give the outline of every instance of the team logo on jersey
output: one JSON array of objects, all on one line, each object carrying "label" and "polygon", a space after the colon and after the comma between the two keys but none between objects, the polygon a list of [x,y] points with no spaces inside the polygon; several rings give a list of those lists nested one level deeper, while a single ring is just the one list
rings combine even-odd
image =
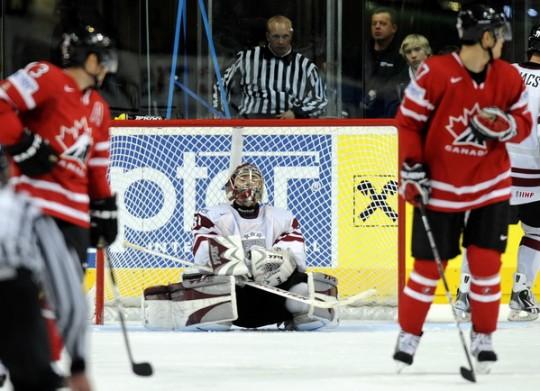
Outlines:
[{"label": "team logo on jersey", "polygon": [[257,232],[253,231],[254,232],[249,232],[243,235],[241,239],[243,248],[246,253],[254,246],[256,245],[257,246],[266,247],[266,242],[265,237],[261,232]]},{"label": "team logo on jersey", "polygon": [[445,127],[454,138],[454,139],[451,145],[446,145],[445,150],[452,153],[473,156],[484,156],[487,152],[487,147],[486,142],[478,139],[478,138],[470,126],[470,119],[480,111],[479,103],[477,103],[470,109],[464,108],[462,115],[456,117],[451,115],[449,118],[449,122]]},{"label": "team logo on jersey", "polygon": [[60,154],[62,159],[60,163],[65,167],[75,172],[80,175],[83,175],[86,168],[86,164],[91,146],[93,142],[91,135],[91,129],[88,125],[86,117],[83,117],[79,120],[75,120],[72,127],[61,126],[59,134],[56,136],[56,140],[64,151]]}]

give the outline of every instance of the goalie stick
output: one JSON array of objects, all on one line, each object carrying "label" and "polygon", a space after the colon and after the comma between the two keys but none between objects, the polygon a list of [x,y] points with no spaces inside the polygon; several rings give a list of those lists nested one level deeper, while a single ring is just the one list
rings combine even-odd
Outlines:
[{"label": "goalie stick", "polygon": [[[237,281],[236,284],[243,286],[247,285],[256,289],[262,290],[293,300],[309,305],[320,308],[331,308],[350,305],[370,297],[376,294],[376,289],[372,288],[358,293],[341,300],[328,300],[328,297],[316,294],[315,297],[321,300],[315,300],[308,297],[285,290],[280,288],[251,281]],[[127,241],[123,242],[124,247],[133,249],[170,260],[176,263],[186,266],[196,266],[202,270],[212,272],[212,268],[203,266],[196,265],[192,262],[145,248],[145,247],[134,244]]]},{"label": "goalie stick", "polygon": [[120,301],[120,295],[114,272],[112,263],[109,257],[106,257],[111,279],[114,297],[114,301],[120,321],[123,336],[129,360],[133,371],[136,375],[141,376],[151,376],[153,373],[153,369],[150,363],[144,362],[136,363],[134,360],[129,341],[124,317]]},{"label": "goalie stick", "polygon": [[468,362],[469,368],[462,366],[460,368],[460,373],[463,378],[471,382],[476,382],[476,377],[469,350],[468,350],[463,332],[460,326],[460,321],[455,308],[453,300],[445,274],[443,265],[431,228],[427,215],[425,205],[421,200],[418,206],[423,224],[426,232],[430,247],[431,247],[440,277],[442,279],[446,296],[451,308],[455,323],[459,332],[460,340]]}]

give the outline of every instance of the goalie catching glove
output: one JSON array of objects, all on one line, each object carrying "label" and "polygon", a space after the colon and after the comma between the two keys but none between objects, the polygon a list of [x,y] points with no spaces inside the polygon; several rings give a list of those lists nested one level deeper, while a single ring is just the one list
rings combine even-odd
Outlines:
[{"label": "goalie catching glove", "polygon": [[52,170],[54,166],[58,161],[58,156],[46,140],[45,140],[38,135],[31,132],[25,128],[21,141],[16,144],[5,146],[6,151],[17,165],[23,174],[30,176],[36,176],[44,174]]},{"label": "goalie catching glove", "polygon": [[117,215],[118,215],[115,195],[107,198],[92,200],[90,203],[90,215],[91,225],[90,229],[91,243],[93,247],[103,246],[104,247],[111,245],[116,238],[118,230],[117,221]]},{"label": "goalie catching glove", "polygon": [[250,250],[251,267],[254,280],[261,283],[272,286],[277,286],[283,283],[289,278],[296,268],[296,264],[293,257],[288,250],[280,249],[269,249],[259,246],[252,246]]},{"label": "goalie catching glove", "polygon": [[410,164],[404,161],[400,172],[401,178],[401,184],[398,192],[404,197],[406,201],[414,205],[418,205],[421,201],[425,206],[429,199],[431,187],[430,182],[426,168],[423,164],[419,163]]},{"label": "goalie catching glove", "polygon": [[482,141],[486,139],[496,140],[504,142],[509,140],[514,137],[517,133],[516,123],[514,117],[497,107],[487,107],[482,109],[479,113],[472,117],[470,125],[475,135]]}]

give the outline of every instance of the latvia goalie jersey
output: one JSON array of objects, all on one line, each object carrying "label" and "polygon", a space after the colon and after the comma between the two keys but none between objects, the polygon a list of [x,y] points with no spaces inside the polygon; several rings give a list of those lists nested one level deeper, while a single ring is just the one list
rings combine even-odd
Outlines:
[{"label": "latvia goalie jersey", "polygon": [[111,190],[106,178],[106,173],[109,163],[109,128],[110,116],[108,106],[95,90],[91,89],[81,91],[73,79],[56,66],[46,62],[34,62],[0,82],[0,120],[2,124],[0,135],[0,143],[8,145],[16,143],[21,137],[24,127],[46,139],[59,156],[59,161],[50,173],[32,177],[23,175],[14,164],[12,179],[18,190],[25,191],[47,214],[83,227],[89,227],[89,200],[111,197]]},{"label": "latvia goalie jersey", "polygon": [[478,140],[469,125],[470,119],[483,108],[495,106],[512,115],[516,123],[517,135],[512,138],[511,142],[519,142],[529,136],[531,124],[527,93],[520,75],[513,66],[503,60],[494,60],[489,63],[484,83],[477,84],[462,63],[458,55],[454,53],[429,58],[418,70],[416,80],[412,80],[406,90],[404,98],[397,115],[400,143],[400,164],[405,160],[424,163],[428,166],[432,190],[428,205],[429,209],[447,212],[457,212],[479,207],[509,199],[511,192],[510,161],[504,143],[492,140]]},{"label": "latvia goalie jersey", "polygon": [[243,218],[232,205],[223,203],[200,211],[195,214],[193,226],[193,250],[195,263],[199,265],[205,265],[209,262],[208,237],[237,235],[241,236],[243,246],[246,253],[254,244],[269,249],[276,247],[290,250],[294,256],[299,271],[305,272],[306,266],[306,258],[304,242],[304,238],[297,220],[290,211],[268,205],[261,205],[255,218]]}]

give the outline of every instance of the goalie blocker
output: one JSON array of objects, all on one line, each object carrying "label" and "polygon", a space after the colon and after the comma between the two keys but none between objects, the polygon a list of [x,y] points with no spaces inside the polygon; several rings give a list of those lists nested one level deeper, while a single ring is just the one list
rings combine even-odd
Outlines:
[{"label": "goalie blocker", "polygon": [[[338,322],[337,309],[315,308],[311,305],[295,302],[276,295],[237,283],[233,276],[222,276],[198,274],[184,274],[182,283],[151,287],[144,289],[143,312],[144,326],[150,329],[171,330],[198,329],[208,331],[226,331],[233,325],[248,328],[255,328],[272,324],[284,324],[286,329],[308,331],[327,326],[336,326]],[[337,299],[337,281],[335,277],[320,273],[304,273],[295,271],[287,281],[278,287],[321,300],[329,296]]]}]

